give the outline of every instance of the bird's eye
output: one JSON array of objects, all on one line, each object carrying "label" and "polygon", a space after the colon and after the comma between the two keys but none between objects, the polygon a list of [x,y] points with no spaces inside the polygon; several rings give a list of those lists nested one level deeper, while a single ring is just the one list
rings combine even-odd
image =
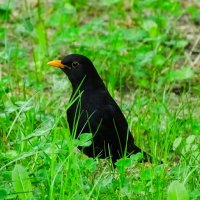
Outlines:
[{"label": "bird's eye", "polygon": [[72,67],[76,68],[79,64],[77,61],[73,61],[75,62],[72,62]]}]

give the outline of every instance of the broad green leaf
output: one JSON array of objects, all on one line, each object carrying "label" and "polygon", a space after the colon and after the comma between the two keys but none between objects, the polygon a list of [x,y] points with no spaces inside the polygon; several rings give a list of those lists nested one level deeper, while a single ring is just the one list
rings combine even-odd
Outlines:
[{"label": "broad green leaf", "polygon": [[32,187],[31,182],[29,178],[28,174],[25,168],[22,165],[16,164],[12,172],[12,176],[13,186],[16,193],[18,193],[18,198],[24,200],[29,199],[33,196],[32,193]]},{"label": "broad green leaf", "polygon": [[143,154],[141,153],[136,153],[138,154],[134,154],[130,156],[130,158],[133,162],[137,162],[142,160],[143,158]]},{"label": "broad green leaf", "polygon": [[92,133],[82,133],[79,137],[80,141],[87,141],[92,139]]},{"label": "broad green leaf", "polygon": [[85,169],[86,169],[91,172],[94,172],[96,169],[96,163],[94,159],[92,158],[89,158],[82,160],[82,164],[84,168]]},{"label": "broad green leaf", "polygon": [[174,151],[178,148],[182,141],[182,137],[179,137],[175,139],[173,145],[173,149]]},{"label": "broad green leaf", "polygon": [[154,37],[158,35],[158,26],[156,22],[152,20],[145,20],[142,25],[143,29],[147,31],[148,32],[150,36]]},{"label": "broad green leaf", "polygon": [[84,133],[80,135],[79,138],[79,142],[78,146],[86,147],[91,145],[92,143],[91,138],[92,140],[93,135],[92,137],[92,133]]},{"label": "broad green leaf", "polygon": [[12,159],[16,158],[18,154],[17,153],[15,150],[10,150],[6,152],[1,154],[2,155],[7,159]]},{"label": "broad green leaf", "polygon": [[184,40],[178,40],[176,41],[175,42],[175,47],[181,49],[181,48],[185,48],[188,44],[188,41]]},{"label": "broad green leaf", "polygon": [[164,167],[164,165],[157,165],[156,167],[155,165],[154,172],[154,176],[161,177],[165,170]]},{"label": "broad green leaf", "polygon": [[148,36],[146,35],[149,33],[145,33],[147,32],[141,29],[123,29],[122,31],[121,29],[122,38],[123,36],[124,40],[129,41],[135,41],[133,42],[139,41]]},{"label": "broad green leaf", "polygon": [[172,40],[164,42],[168,45],[171,46],[172,46],[176,48],[181,49],[185,48],[188,44],[188,41],[184,40],[175,39],[177,40]]},{"label": "broad green leaf", "polygon": [[146,187],[144,183],[137,182],[139,183],[135,182],[138,183],[134,185],[132,189],[133,189],[134,193],[139,193],[143,191],[144,189],[145,191],[145,187]]},{"label": "broad green leaf", "polygon": [[153,58],[153,64],[159,67],[160,66],[161,66],[165,63],[166,59],[162,54],[156,54]]},{"label": "broad green leaf", "polygon": [[132,164],[131,159],[129,158],[122,158],[116,162],[117,169],[118,168],[125,167],[130,167]]},{"label": "broad green leaf", "polygon": [[187,144],[191,144],[194,143],[194,142],[196,138],[196,136],[195,135],[192,135],[188,136],[186,140]]},{"label": "broad green leaf", "polygon": [[188,67],[184,67],[178,70],[172,71],[171,71],[169,75],[169,80],[171,81],[175,81],[182,80],[191,79],[193,77],[194,73],[192,69]]},{"label": "broad green leaf", "polygon": [[153,174],[151,169],[149,168],[145,168],[147,169],[142,170],[140,174],[140,178],[143,180],[151,180],[153,178]]},{"label": "broad green leaf", "polygon": [[104,6],[110,6],[119,2],[119,0],[104,0],[100,1]]},{"label": "broad green leaf", "polygon": [[64,6],[64,10],[65,14],[74,14],[76,12],[76,8],[71,4],[69,3],[65,3]]},{"label": "broad green leaf", "polygon": [[189,196],[187,191],[183,183],[181,183],[178,181],[174,181],[169,185],[168,190],[168,200],[189,200]]}]

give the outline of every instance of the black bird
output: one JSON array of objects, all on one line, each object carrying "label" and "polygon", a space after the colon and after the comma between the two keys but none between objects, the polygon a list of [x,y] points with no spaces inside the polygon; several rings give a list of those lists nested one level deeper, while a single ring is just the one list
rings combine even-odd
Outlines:
[{"label": "black bird", "polygon": [[[134,144],[134,139],[128,127],[128,124],[122,112],[117,104],[111,96],[108,91],[102,80],[98,74],[92,62],[85,56],[77,54],[72,54],[65,57],[61,60],[56,60],[48,62],[48,65],[60,68],[68,77],[72,85],[73,91],[71,97],[71,101],[75,101],[67,111],[67,118],[70,130],[71,133],[75,133],[75,137],[78,138],[81,133],[93,133],[92,146],[82,148],[83,152],[90,157],[95,157],[104,158],[111,157],[113,163],[124,156],[128,156],[143,151]],[[144,159],[146,162],[148,156],[144,151],[143,154]]]}]

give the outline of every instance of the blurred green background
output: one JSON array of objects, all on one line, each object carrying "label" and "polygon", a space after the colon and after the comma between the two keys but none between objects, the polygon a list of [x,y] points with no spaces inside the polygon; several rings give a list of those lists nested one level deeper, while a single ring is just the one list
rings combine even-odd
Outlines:
[{"label": "blurred green background", "polygon": [[[196,0],[100,0],[78,0],[74,1],[66,0],[24,0],[20,1],[8,0],[0,0],[0,152],[0,199],[159,199],[192,199],[196,200],[200,198],[200,172],[199,168],[200,158],[200,86],[200,2]],[[127,159],[118,161],[116,171],[111,170],[106,162],[86,157],[75,149],[82,141],[71,139],[65,116],[65,110],[69,107],[68,100],[71,94],[71,86],[65,75],[57,69],[47,66],[47,61],[60,58],[71,53],[77,53],[85,55],[91,59],[112,95],[119,104],[127,119],[138,146],[163,160],[164,164],[145,165],[137,162],[137,155]]]}]

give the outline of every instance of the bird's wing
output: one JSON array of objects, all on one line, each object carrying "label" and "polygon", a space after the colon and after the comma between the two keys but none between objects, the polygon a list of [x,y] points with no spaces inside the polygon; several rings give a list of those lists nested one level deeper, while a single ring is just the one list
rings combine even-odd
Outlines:
[{"label": "bird's wing", "polygon": [[91,121],[90,121],[92,126],[97,127],[98,127],[96,123],[101,119],[101,123],[99,127],[98,134],[100,134],[107,142],[108,143],[112,145],[114,150],[118,151],[121,156],[124,155],[124,151],[126,150],[127,154],[129,154],[133,152],[140,152],[141,150],[137,147],[134,144],[134,140],[132,135],[128,128],[128,125],[126,120],[123,114],[118,106],[114,104],[107,104],[109,105],[104,105],[102,109],[99,111],[97,111]]}]

